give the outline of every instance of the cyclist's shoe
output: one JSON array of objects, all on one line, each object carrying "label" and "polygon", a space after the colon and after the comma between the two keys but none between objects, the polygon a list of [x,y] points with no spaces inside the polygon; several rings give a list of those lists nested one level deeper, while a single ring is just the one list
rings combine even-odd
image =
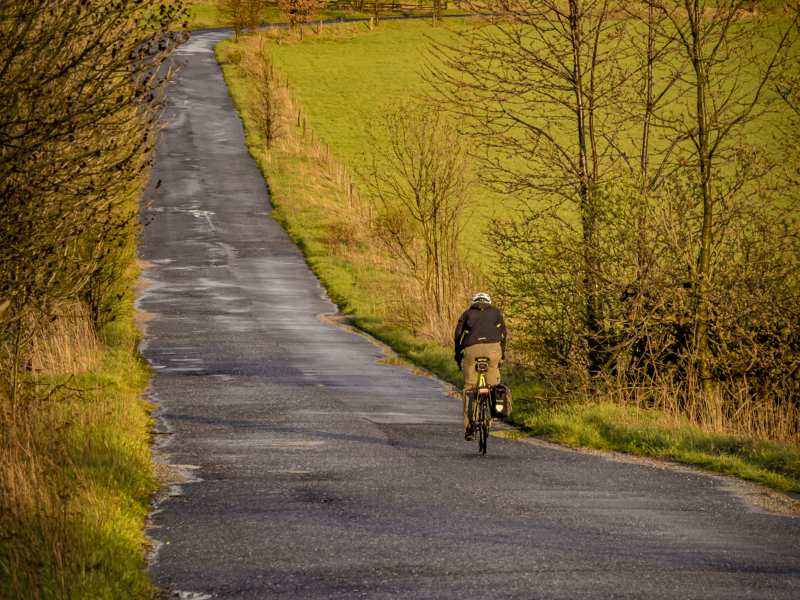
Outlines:
[{"label": "cyclist's shoe", "polygon": [[472,425],[471,425],[466,429],[465,434],[465,440],[468,441],[473,441],[474,439],[474,429]]}]

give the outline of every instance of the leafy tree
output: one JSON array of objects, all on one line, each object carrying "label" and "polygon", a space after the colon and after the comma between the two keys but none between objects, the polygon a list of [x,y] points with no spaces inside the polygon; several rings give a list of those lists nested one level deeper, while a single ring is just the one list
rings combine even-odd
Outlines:
[{"label": "leafy tree", "polygon": [[325,4],[317,0],[279,0],[278,5],[282,12],[281,16],[289,20],[290,26],[292,29],[299,25],[311,22],[318,19],[318,12]]}]

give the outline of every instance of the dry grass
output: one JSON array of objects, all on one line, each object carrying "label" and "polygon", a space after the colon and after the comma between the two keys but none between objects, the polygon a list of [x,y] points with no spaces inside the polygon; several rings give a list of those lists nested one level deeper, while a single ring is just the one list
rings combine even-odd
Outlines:
[{"label": "dry grass", "polygon": [[34,338],[30,347],[30,369],[34,372],[41,372],[51,376],[83,373],[89,369],[97,366],[101,356],[101,347],[91,322],[89,310],[79,303],[73,303],[56,321],[52,322],[45,333]]},{"label": "dry grass", "polygon": [[758,402],[747,387],[726,389],[718,388],[714,391],[703,393],[701,386],[677,386],[662,385],[661,387],[651,386],[645,388],[617,389],[603,400],[646,410],[654,410],[658,413],[687,419],[708,434],[733,436],[759,441],[772,441],[796,448],[800,447],[800,413],[793,402],[777,403],[772,400]]},{"label": "dry grass", "polygon": [[150,588],[147,576],[142,572],[144,540],[141,530],[152,485],[148,453],[149,419],[144,404],[136,398],[148,375],[134,351],[134,336],[130,330],[110,341],[117,349],[103,348],[80,310],[72,316],[61,318],[37,343],[32,363],[42,368],[28,383],[38,382],[40,394],[0,427],[0,597],[49,598],[149,597]]}]

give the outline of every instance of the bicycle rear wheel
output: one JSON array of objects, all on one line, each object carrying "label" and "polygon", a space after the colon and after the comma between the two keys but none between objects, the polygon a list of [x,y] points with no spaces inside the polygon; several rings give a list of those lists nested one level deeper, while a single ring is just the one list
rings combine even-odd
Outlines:
[{"label": "bicycle rear wheel", "polygon": [[485,455],[487,451],[487,447],[490,417],[488,411],[488,399],[485,395],[481,395],[479,413],[478,425],[479,445],[479,453]]}]

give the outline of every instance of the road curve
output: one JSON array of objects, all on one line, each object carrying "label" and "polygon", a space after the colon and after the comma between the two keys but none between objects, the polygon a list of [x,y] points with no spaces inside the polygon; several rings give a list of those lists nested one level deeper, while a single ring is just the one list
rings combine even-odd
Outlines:
[{"label": "road curve", "polygon": [[157,460],[177,465],[188,478],[157,503],[148,532],[155,544],[150,571],[157,584],[184,598],[563,598],[800,598],[800,518],[765,513],[747,502],[737,481],[684,469],[492,438],[487,458],[478,457],[476,444],[462,441],[459,400],[445,395],[440,381],[376,362],[386,356],[370,341],[317,318],[336,311],[296,247],[272,217],[267,186],[245,147],[243,131],[211,49],[225,32],[196,33],[175,55],[189,62],[168,88],[171,122],[164,132],[152,178],[162,182],[147,213],[154,218],[143,236],[140,257],[150,264],[138,308],[149,315],[142,351],[154,368],[152,401],[159,407]]}]

